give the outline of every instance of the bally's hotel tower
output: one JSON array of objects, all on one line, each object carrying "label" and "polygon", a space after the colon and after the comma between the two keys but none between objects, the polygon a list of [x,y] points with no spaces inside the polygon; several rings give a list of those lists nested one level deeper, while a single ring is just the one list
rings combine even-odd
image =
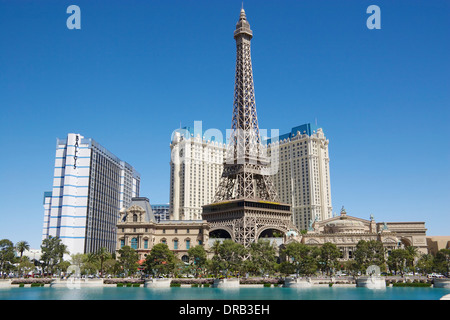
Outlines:
[{"label": "bally's hotel tower", "polygon": [[43,239],[54,237],[59,237],[66,246],[70,254],[95,252],[102,247],[107,248],[110,252],[114,252],[116,245],[116,226],[120,209],[130,206],[132,197],[139,197],[140,175],[132,166],[118,158],[109,151],[92,139],[87,139],[80,135],[71,133],[64,139],[57,139],[53,184],[52,192],[44,192],[44,208]]}]

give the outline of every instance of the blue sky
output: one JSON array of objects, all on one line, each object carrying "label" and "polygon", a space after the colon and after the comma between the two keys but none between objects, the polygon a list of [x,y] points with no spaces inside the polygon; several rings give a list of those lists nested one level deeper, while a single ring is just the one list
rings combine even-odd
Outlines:
[{"label": "blue sky", "polygon": [[[194,121],[203,121],[203,129],[216,128],[224,131],[231,126],[235,65],[235,43],[233,36],[242,1],[172,1],[117,0],[103,1],[61,1],[0,1],[0,141],[2,148],[0,182],[0,237],[14,241],[27,240],[34,249],[40,246],[43,219],[42,192],[51,190],[56,141],[72,131],[94,139],[119,157],[134,166],[141,173],[141,195],[149,198],[152,203],[168,203],[169,197],[170,135],[178,126],[192,126]],[[279,129],[281,134],[300,124],[317,121],[329,140],[332,204],[337,213],[344,204],[348,214],[367,219],[372,213],[377,221],[425,221],[428,235],[450,235],[449,105],[450,97],[450,1],[386,1],[376,0],[292,1],[246,0],[244,5],[253,33],[252,54],[256,99],[260,129]],[[81,8],[81,30],[68,30],[66,8],[73,3]],[[374,3],[381,8],[381,30],[368,30],[366,8]]]}]

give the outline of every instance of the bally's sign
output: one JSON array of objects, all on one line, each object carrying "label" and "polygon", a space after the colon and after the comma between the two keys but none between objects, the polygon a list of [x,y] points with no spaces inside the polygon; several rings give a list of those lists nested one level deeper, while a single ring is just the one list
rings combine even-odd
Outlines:
[{"label": "bally's sign", "polygon": [[75,144],[74,161],[74,169],[76,169],[77,161],[77,154],[79,150],[79,137],[77,134]]}]

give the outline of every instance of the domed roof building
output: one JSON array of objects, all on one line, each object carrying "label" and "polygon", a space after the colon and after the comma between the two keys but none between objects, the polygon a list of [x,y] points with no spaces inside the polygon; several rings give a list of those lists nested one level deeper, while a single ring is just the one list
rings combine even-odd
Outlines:
[{"label": "domed roof building", "polygon": [[418,248],[420,252],[427,254],[426,231],[424,222],[384,222],[376,223],[372,215],[370,216],[370,220],[367,220],[347,215],[346,211],[343,206],[340,215],[332,218],[321,221],[311,221],[307,233],[303,235],[301,242],[310,245],[322,245],[327,242],[335,244],[341,251],[343,255],[343,260],[347,260],[353,258],[353,253],[356,249],[357,243],[361,240],[369,241],[374,240],[382,242],[388,253],[392,250],[412,245]]}]

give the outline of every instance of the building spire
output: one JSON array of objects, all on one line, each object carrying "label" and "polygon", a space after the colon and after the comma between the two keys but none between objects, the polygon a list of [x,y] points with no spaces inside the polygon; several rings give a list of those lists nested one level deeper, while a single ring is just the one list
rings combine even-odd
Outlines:
[{"label": "building spire", "polygon": [[250,30],[250,25],[247,19],[245,11],[243,7],[243,2],[242,4],[242,8],[240,12],[240,15],[239,20],[236,25],[236,29],[234,33],[234,36],[236,40],[241,35],[247,35],[248,40],[250,40],[251,39],[253,35],[251,29]]},{"label": "building spire", "polygon": [[[234,148],[231,155],[227,155],[235,158],[246,157],[255,158],[259,156],[260,139],[256,109],[255,100],[251,54],[251,45],[252,33],[250,25],[246,19],[245,10],[241,9],[240,17],[235,29],[234,36],[236,43],[236,66],[233,115],[232,120],[232,137],[230,147]],[[238,151],[240,151],[240,155],[237,155]]]}]

